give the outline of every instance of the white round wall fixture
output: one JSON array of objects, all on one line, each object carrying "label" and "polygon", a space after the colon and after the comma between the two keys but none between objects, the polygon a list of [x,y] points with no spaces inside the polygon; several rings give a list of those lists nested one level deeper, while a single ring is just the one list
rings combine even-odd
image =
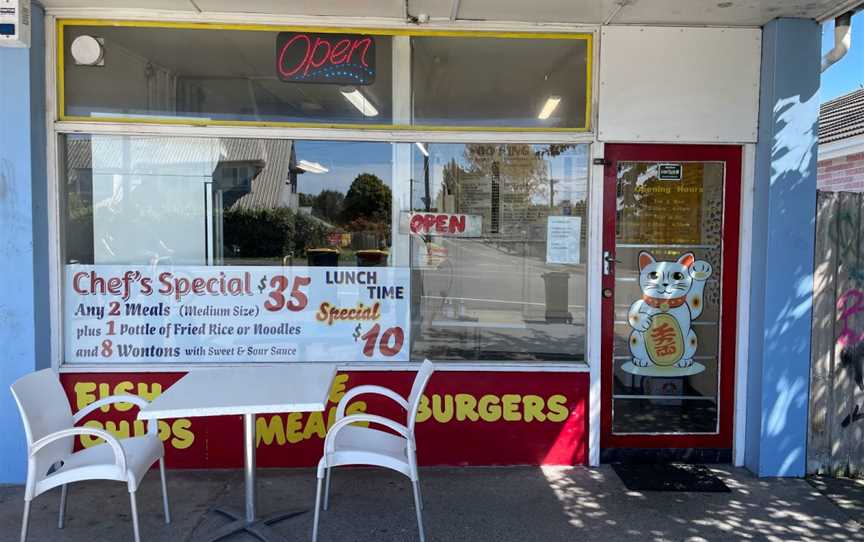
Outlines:
[{"label": "white round wall fixture", "polygon": [[99,39],[88,35],[83,35],[74,39],[71,45],[71,54],[76,64],[87,66],[103,65],[104,48]]}]

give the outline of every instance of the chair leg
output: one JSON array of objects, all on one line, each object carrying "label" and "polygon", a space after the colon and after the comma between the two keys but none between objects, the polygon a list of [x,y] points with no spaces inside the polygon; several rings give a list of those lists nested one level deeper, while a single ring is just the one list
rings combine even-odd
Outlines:
[{"label": "chair leg", "polygon": [[159,459],[159,463],[161,483],[162,490],[163,504],[164,515],[166,524],[170,524],[171,520],[167,490],[166,477],[165,470],[164,457]]},{"label": "chair leg", "polygon": [[132,518],[134,538],[134,542],[140,542],[139,523],[138,518],[136,494],[133,490],[129,492],[130,497],[130,501]]},{"label": "chair leg", "polygon": [[28,533],[30,515],[31,501],[25,499],[25,504],[23,516],[21,532],[20,537],[20,542],[26,542]]},{"label": "chair leg", "polygon": [[317,484],[315,506],[313,523],[312,542],[317,542],[318,528],[320,511],[321,507],[322,487],[323,478],[317,478]]},{"label": "chair leg", "polygon": [[422,495],[421,486],[419,478],[416,482],[416,490],[419,502],[420,509],[423,510],[425,507],[424,501]]},{"label": "chair leg", "polygon": [[425,537],[423,524],[422,517],[422,505],[420,499],[420,495],[419,482],[416,480],[412,482],[414,493],[414,499],[418,525],[419,535],[420,542],[425,542]]},{"label": "chair leg", "polygon": [[63,529],[65,525],[65,521],[66,507],[68,492],[68,484],[63,484],[61,490],[59,512],[58,525],[58,529]]},{"label": "chair leg", "polygon": [[329,498],[331,475],[332,467],[326,469],[326,474],[324,494],[323,501],[323,510],[327,511],[329,507]]},{"label": "chair leg", "polygon": [[411,467],[413,471],[413,476],[417,481],[415,485],[416,490],[420,504],[421,511],[424,507],[424,504],[420,484],[419,474],[417,464],[416,452],[412,452],[411,458],[414,460],[411,464]]}]

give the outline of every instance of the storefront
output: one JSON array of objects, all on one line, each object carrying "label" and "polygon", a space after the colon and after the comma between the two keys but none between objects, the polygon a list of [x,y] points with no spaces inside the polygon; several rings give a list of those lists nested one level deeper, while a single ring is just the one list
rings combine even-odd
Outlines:
[{"label": "storefront", "polygon": [[[776,60],[765,54],[762,28],[498,23],[420,24],[314,18],[139,14],[51,11],[45,16],[47,212],[46,355],[61,376],[74,410],[117,392],[153,398],[189,371],[221,364],[339,363],[328,414],[259,416],[256,423],[261,466],[313,465],[339,399],[350,387],[373,382],[407,392],[415,363],[427,358],[440,363],[419,413],[420,462],[428,465],[585,464],[632,458],[681,458],[741,464],[745,457],[748,371],[752,371],[751,288],[760,280],[752,256],[760,231],[753,209],[758,206],[760,82]],[[239,418],[161,420],[169,467],[239,467]],[[116,405],[86,422],[122,436],[144,433],[130,405]],[[387,412],[392,406],[369,399],[353,403],[356,410]]]}]

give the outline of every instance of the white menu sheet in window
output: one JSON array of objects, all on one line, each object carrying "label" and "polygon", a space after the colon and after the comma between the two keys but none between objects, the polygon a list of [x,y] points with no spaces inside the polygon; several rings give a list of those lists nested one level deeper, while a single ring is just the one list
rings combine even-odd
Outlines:
[{"label": "white menu sheet in window", "polygon": [[547,241],[546,262],[550,264],[578,264],[580,260],[581,230],[581,217],[565,216],[549,216],[547,227]]}]

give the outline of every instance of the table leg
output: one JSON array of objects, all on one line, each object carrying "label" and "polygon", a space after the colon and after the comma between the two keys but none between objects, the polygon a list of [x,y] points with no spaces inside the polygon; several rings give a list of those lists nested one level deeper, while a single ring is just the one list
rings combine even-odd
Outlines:
[{"label": "table leg", "polygon": [[244,466],[245,490],[245,518],[248,523],[254,523],[256,514],[256,475],[255,471],[256,465],[255,418],[255,414],[244,414],[244,457],[245,461]]},{"label": "table leg", "polygon": [[264,519],[256,519],[257,498],[256,477],[256,430],[254,414],[244,414],[244,481],[245,503],[243,514],[237,514],[232,511],[223,509],[214,509],[218,513],[224,515],[233,521],[211,534],[208,540],[214,542],[244,531],[264,542],[285,542],[284,538],[268,526],[279,521],[304,514],[309,510],[285,513],[278,513]]}]

